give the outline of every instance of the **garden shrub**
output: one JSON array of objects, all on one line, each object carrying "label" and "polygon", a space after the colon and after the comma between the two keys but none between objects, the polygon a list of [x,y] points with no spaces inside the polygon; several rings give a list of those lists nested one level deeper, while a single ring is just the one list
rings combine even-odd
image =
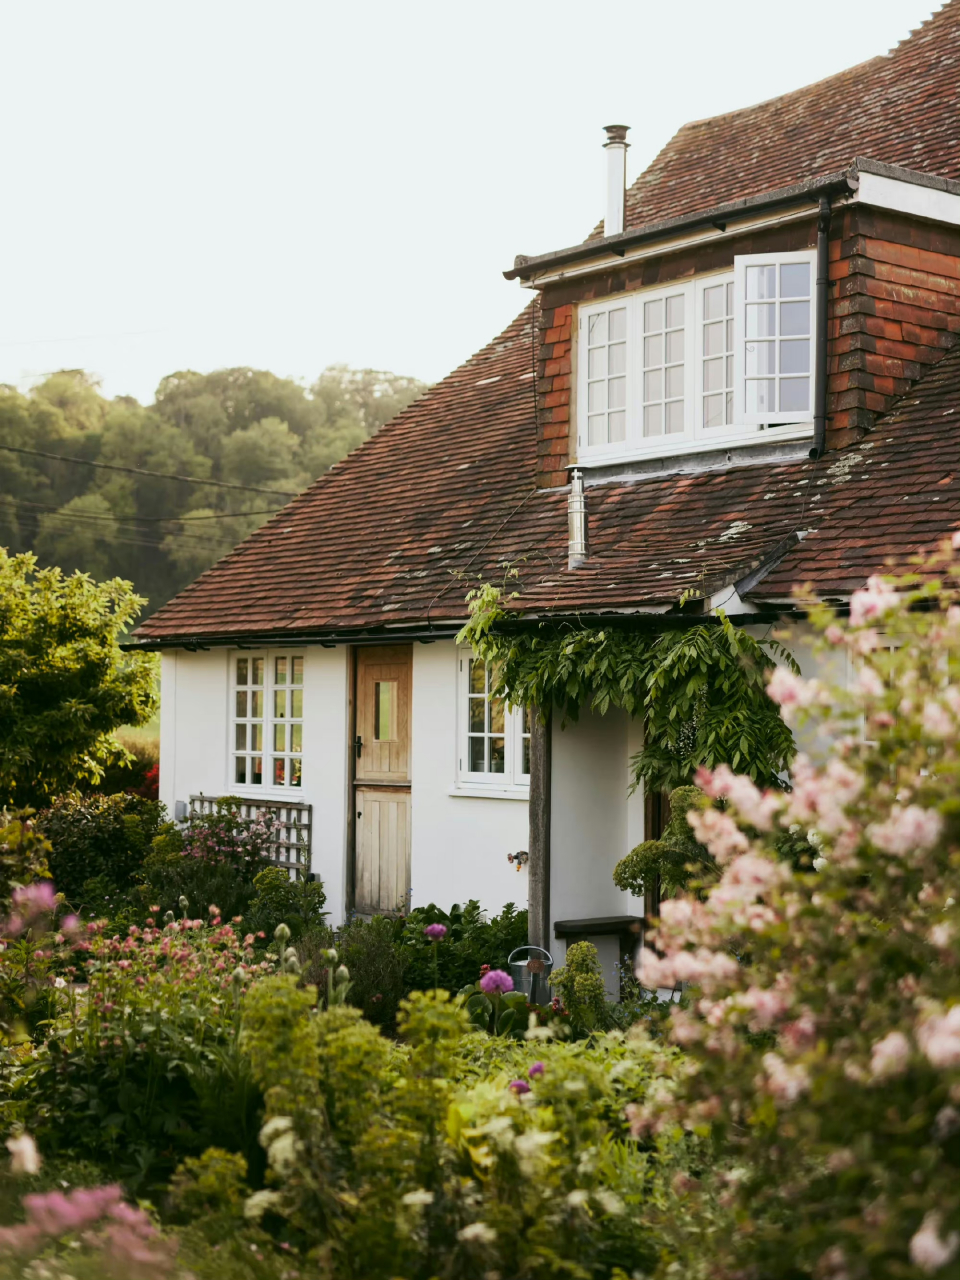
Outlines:
[{"label": "garden shrub", "polygon": [[[696,984],[686,1007],[672,1010],[671,1034],[693,1061],[673,1095],[633,1110],[635,1133],[677,1124],[695,1128],[712,1143],[708,1171],[673,1220],[672,1256],[678,1273],[691,1277],[746,1275],[779,1280],[874,1280],[956,1274],[960,1235],[960,606],[956,589],[944,589],[936,574],[960,581],[960,566],[947,548],[917,575],[891,582],[876,578],[851,596],[848,623],[812,600],[800,600],[822,633],[822,647],[843,655],[852,673],[848,687],[829,687],[778,669],[768,687],[788,719],[811,722],[811,741],[832,743],[819,761],[797,757],[790,792],[760,790],[725,767],[698,775],[698,783],[719,806],[691,814],[691,824],[722,870],[701,901],[685,896],[663,903],[655,946],[643,954],[640,974],[646,986]],[[812,861],[780,857],[784,836],[803,833],[819,853]]]},{"label": "garden shrub", "polygon": [[187,910],[197,914],[204,913],[210,904],[219,906],[223,918],[245,917],[256,894],[255,879],[260,872],[270,867],[271,841],[278,823],[266,814],[252,822],[240,816],[240,801],[233,798],[216,800],[214,812],[206,814],[192,813],[182,829],[171,823],[163,826],[153,841],[151,851],[144,860],[138,892],[143,905],[181,914],[180,898],[187,898]]},{"label": "garden shrub", "polygon": [[[6,1088],[0,1119],[24,1124],[36,1138],[44,1154],[59,1159],[84,1159],[101,1163],[132,1188],[158,1187],[179,1161],[214,1144],[245,1155],[256,1177],[263,1165],[256,1137],[262,1098],[238,1045],[244,987],[255,977],[273,970],[275,959],[255,957],[252,935],[242,938],[216,918],[209,924],[197,918],[131,929],[126,938],[107,936],[100,922],[76,928],[43,950],[60,955],[61,985],[44,987],[55,999],[57,1019],[47,1027],[44,1040],[28,1057],[5,1053]],[[10,967],[9,951],[0,955],[0,971]]]},{"label": "garden shrub", "polygon": [[157,800],[159,779],[159,742],[126,736],[121,730],[116,737],[128,754],[128,760],[114,762],[107,766],[95,790],[107,795],[118,793],[134,794],[147,799]]},{"label": "garden shrub", "polygon": [[578,1031],[590,1031],[604,1028],[607,1014],[607,1001],[604,981],[596,947],[591,942],[581,941],[568,946],[564,965],[551,974],[550,984],[556,990],[563,1007],[569,1015],[573,1028]]},{"label": "garden shrub", "polygon": [[375,916],[369,923],[355,918],[341,933],[338,950],[351,975],[351,987],[348,998],[370,1022],[387,1030],[394,1029],[400,1002],[406,991],[404,968],[404,949],[397,937],[397,924],[387,917]]},{"label": "garden shrub", "polygon": [[37,825],[53,846],[49,855],[50,872],[58,889],[75,908],[85,905],[84,886],[89,881],[107,882],[123,892],[133,889],[133,878],[139,871],[162,822],[162,808],[159,803],[130,795],[83,795],[72,793],[59,798],[37,817]]},{"label": "garden shrub", "polygon": [[247,1214],[293,1251],[323,1258],[337,1280],[472,1278],[483,1274],[610,1277],[653,1269],[660,1242],[645,1221],[670,1201],[670,1179],[687,1166],[689,1140],[634,1141],[630,1136],[624,1105],[675,1074],[680,1059],[676,1049],[658,1047],[642,1035],[610,1035],[566,1045],[547,1037],[526,1043],[470,1032],[463,1006],[443,990],[411,996],[399,1006],[400,1043],[386,1039],[349,1006],[314,1013],[309,994],[295,989],[293,977],[276,976],[260,983],[248,996],[242,1042],[267,1098],[268,1117],[261,1134],[271,1168],[269,1190],[251,1195]]},{"label": "garden shrub", "polygon": [[51,850],[50,843],[32,820],[31,811],[11,812],[0,809],[0,912],[5,912],[10,908],[11,895],[14,889],[50,877],[48,861]]},{"label": "garden shrub", "polygon": [[497,916],[487,920],[477,900],[471,900],[462,908],[455,904],[447,914],[434,904],[413,910],[398,927],[406,991],[425,990],[433,987],[433,946],[423,933],[428,924],[442,923],[449,931],[438,951],[439,985],[453,994],[477,980],[482,964],[507,971],[509,954],[517,948],[528,944],[527,912],[508,902]]},{"label": "garden shrub", "polygon": [[286,869],[278,866],[268,866],[256,874],[253,881],[255,894],[243,917],[245,929],[256,933],[262,931],[270,938],[281,922],[287,924],[294,942],[322,925],[327,913],[322,910],[327,896],[320,880],[291,880]]},{"label": "garden shrub", "polygon": [[687,887],[692,876],[715,872],[716,864],[706,848],[697,841],[686,817],[687,812],[701,804],[705,798],[697,787],[685,786],[674,789],[669,795],[670,817],[659,839],[642,842],[616,864],[613,875],[615,887],[638,896],[644,895],[644,885],[654,885],[658,876],[665,894],[671,894]]}]

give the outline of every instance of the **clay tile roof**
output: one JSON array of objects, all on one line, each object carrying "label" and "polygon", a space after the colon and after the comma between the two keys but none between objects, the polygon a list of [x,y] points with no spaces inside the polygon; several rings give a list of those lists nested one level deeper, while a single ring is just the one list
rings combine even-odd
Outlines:
[{"label": "clay tile roof", "polygon": [[590,556],[579,568],[553,573],[524,573],[523,591],[513,607],[531,614],[615,613],[677,602],[683,594],[732,596],[732,584],[752,576],[743,593],[756,604],[786,600],[795,584],[810,583],[821,596],[846,596],[873,573],[935,549],[945,536],[960,528],[960,346],[945,356],[858,446],[826,454],[817,462],[761,465],[589,487]]},{"label": "clay tile roof", "polygon": [[536,449],[532,354],[532,310],[530,306],[497,338],[382,429],[140,626],[136,636],[143,640],[375,627],[412,619],[462,616],[464,588],[454,574],[492,572],[492,545],[508,545],[503,526],[534,489]]},{"label": "clay tile roof", "polygon": [[616,614],[677,603],[683,594],[713,595],[752,575],[749,598],[759,603],[786,599],[795,583],[809,582],[823,595],[846,595],[889,561],[932,549],[960,523],[960,346],[945,356],[859,445],[809,461],[664,476],[589,486],[590,556],[574,571],[566,567],[566,490],[533,488],[536,434],[529,369],[532,338],[529,308],[497,339],[346,459],[139,628],[143,641],[342,632],[465,618],[464,594],[479,578],[501,581],[506,565],[516,568],[519,596],[510,607],[528,614]]},{"label": "clay tile roof", "polygon": [[726,203],[772,191],[848,167],[857,155],[947,178],[960,178],[960,158],[956,127],[960,87],[960,0],[951,0],[891,52],[814,84],[748,108],[682,126],[627,193],[624,228],[629,231],[666,219],[696,214]]}]

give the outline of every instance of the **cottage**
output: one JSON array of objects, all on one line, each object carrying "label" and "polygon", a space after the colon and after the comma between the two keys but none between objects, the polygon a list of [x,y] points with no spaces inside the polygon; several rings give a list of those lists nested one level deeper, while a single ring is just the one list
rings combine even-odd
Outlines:
[{"label": "cottage", "polygon": [[736,625],[761,630],[789,611],[792,586],[803,581],[840,603],[888,560],[932,548],[960,519],[960,3],[952,0],[889,54],[769,102],[683,127],[629,190],[625,190],[626,126],[608,126],[606,219],[582,244],[518,259],[506,274],[531,292],[530,302],[506,330],[139,627],[136,643],[162,651],[161,798],[177,813],[229,793],[278,811],[285,837],[277,853],[292,869],[310,867],[326,882],[333,918],[478,897],[488,910],[529,897],[533,936],[561,953],[569,936],[597,938],[610,971],[623,931],[643,914],[643,902],[613,887],[611,869],[657,817],[640,792],[628,796],[629,760],[641,740],[642,724],[615,710],[563,727],[492,702],[489,671],[457,642],[469,586],[517,569],[517,621],[550,618],[654,627],[723,609]]}]

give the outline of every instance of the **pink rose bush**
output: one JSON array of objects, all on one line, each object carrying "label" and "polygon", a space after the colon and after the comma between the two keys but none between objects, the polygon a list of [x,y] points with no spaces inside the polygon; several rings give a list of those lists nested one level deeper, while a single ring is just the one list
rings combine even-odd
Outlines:
[{"label": "pink rose bush", "polygon": [[[686,1277],[864,1280],[950,1273],[960,1247],[960,1152],[958,1148],[960,1087],[960,620],[955,591],[941,583],[960,580],[952,547],[945,547],[912,578],[894,582],[875,577],[851,598],[848,621],[810,599],[802,601],[826,648],[846,650],[850,678],[839,688],[777,670],[769,678],[768,693],[822,754],[797,755],[784,790],[762,790],[724,765],[696,776],[712,806],[686,818],[717,863],[717,873],[693,895],[668,900],[638,959],[638,979],[648,989],[685,985],[685,999],[666,1014],[669,1038],[689,1055],[688,1075],[632,1113],[637,1137],[686,1129],[712,1144],[711,1172],[686,1196],[675,1234],[677,1266]],[[819,856],[810,864],[791,865],[778,857],[778,840],[800,829]]]},{"label": "pink rose bush", "polygon": [[[176,1254],[176,1241],[162,1238],[146,1213],[125,1202],[120,1187],[112,1185],[60,1193],[33,1194],[23,1197],[25,1223],[10,1227],[0,1227],[0,1279],[8,1276],[67,1277],[82,1269],[83,1275],[109,1277],[115,1280],[158,1280],[171,1274]],[[51,1251],[68,1263],[67,1270],[52,1269]],[[29,1259],[43,1257],[46,1261],[30,1264]]]}]

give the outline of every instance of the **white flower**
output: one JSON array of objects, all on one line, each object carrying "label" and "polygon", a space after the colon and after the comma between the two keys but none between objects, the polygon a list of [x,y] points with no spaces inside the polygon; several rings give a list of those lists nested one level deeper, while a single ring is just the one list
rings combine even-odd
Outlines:
[{"label": "white flower", "polygon": [[575,1189],[568,1194],[566,1198],[567,1205],[573,1208],[584,1207],[589,1202],[589,1193],[583,1189]]},{"label": "white flower", "polygon": [[884,1079],[901,1074],[906,1070],[910,1055],[910,1043],[900,1031],[893,1031],[873,1045],[870,1068],[872,1076],[876,1079]]},{"label": "white flower", "polygon": [[469,1243],[492,1244],[496,1241],[497,1235],[496,1231],[484,1222],[478,1221],[467,1225],[460,1230],[457,1237],[462,1242]]},{"label": "white flower", "polygon": [[926,1215],[920,1228],[911,1239],[909,1247],[910,1258],[916,1266],[929,1273],[933,1273],[940,1270],[954,1258],[960,1245],[960,1234],[953,1230],[944,1240],[939,1236],[940,1217],[937,1213],[931,1212]]},{"label": "white flower", "polygon": [[12,1173],[33,1175],[39,1173],[41,1166],[41,1158],[33,1138],[25,1132],[17,1136],[6,1140],[6,1146],[11,1156],[10,1168]]},{"label": "white flower", "polygon": [[948,1068],[960,1065],[960,1003],[950,1008],[946,1015],[929,1017],[919,1025],[916,1032],[917,1038],[923,1051],[933,1066],[939,1068]]},{"label": "white flower", "polygon": [[431,1205],[435,1198],[433,1193],[425,1189],[421,1188],[407,1193],[403,1196],[401,1201],[404,1205],[417,1207]]},{"label": "white flower", "polygon": [[280,1193],[270,1190],[261,1190],[250,1195],[244,1203],[244,1216],[247,1221],[258,1222],[268,1210],[279,1208],[283,1198]]},{"label": "white flower", "polygon": [[622,1215],[625,1211],[625,1206],[618,1196],[606,1189],[602,1188],[594,1191],[594,1198],[604,1211],[612,1216],[617,1216]]},{"label": "white flower", "polygon": [[291,1118],[286,1116],[274,1116],[265,1122],[259,1133],[259,1143],[265,1148],[269,1147],[275,1139],[293,1128],[293,1122]]},{"label": "white flower", "polygon": [[904,808],[894,804],[887,820],[883,823],[870,825],[866,833],[877,847],[891,854],[902,856],[918,850],[928,849],[937,843],[942,829],[942,817],[934,810],[925,810],[917,805],[910,805]]},{"label": "white flower", "polygon": [[929,698],[924,705],[922,716],[922,724],[924,732],[930,736],[942,739],[950,738],[956,731],[956,727],[952,718],[941,704]]},{"label": "white flower", "polygon": [[819,856],[813,860],[812,865],[817,872],[821,871],[830,864],[827,858],[823,856]]}]

